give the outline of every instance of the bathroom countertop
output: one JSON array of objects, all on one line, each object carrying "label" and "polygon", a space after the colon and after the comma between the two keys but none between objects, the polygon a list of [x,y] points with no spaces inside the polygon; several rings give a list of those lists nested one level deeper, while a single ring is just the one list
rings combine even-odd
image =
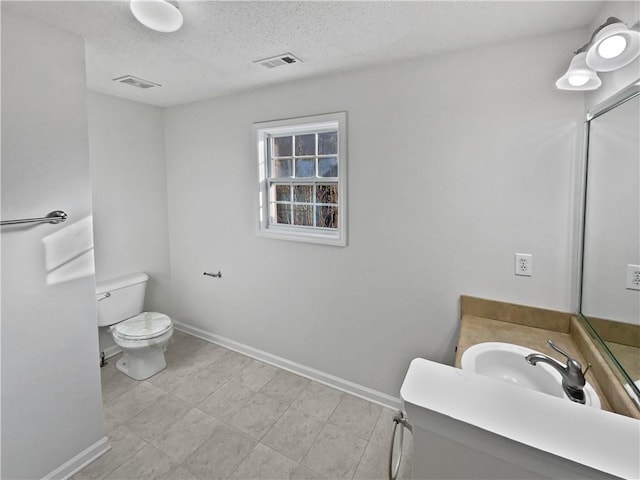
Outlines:
[{"label": "bathroom countertop", "polygon": [[544,353],[564,363],[565,359],[547,345],[547,340],[551,339],[556,344],[564,348],[570,354],[581,361],[583,360],[579,351],[572,339],[570,333],[512,323],[504,321],[463,314],[457,348],[455,362],[455,366],[460,368],[460,360],[465,350],[476,344],[486,342],[503,342],[521,345]]},{"label": "bathroom countertop", "polygon": [[[575,342],[571,332],[571,315],[565,313],[473,298],[461,296],[462,316],[454,366],[461,369],[461,358],[465,350],[476,344],[486,342],[502,342],[515,344],[535,350],[554,358],[564,364],[566,359],[547,345],[547,340],[551,340],[565,350],[585,367],[588,363]],[[602,410],[613,411],[599,383],[591,370],[586,373],[586,379],[594,388],[600,399]],[[498,319],[485,317],[484,315],[495,315]]]}]

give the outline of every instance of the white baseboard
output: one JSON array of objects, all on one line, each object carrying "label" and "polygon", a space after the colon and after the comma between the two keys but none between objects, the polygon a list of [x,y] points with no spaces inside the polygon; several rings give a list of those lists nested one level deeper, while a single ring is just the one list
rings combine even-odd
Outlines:
[{"label": "white baseboard", "polygon": [[398,397],[394,397],[358,384],[300,364],[255,348],[180,322],[173,321],[176,329],[242,354],[263,362],[326,385],[383,406],[394,409],[400,409],[403,401]]},{"label": "white baseboard", "polygon": [[63,479],[67,479],[111,449],[108,439],[106,436],[101,439],[78,454],[54,470],[43,477],[43,480]]}]

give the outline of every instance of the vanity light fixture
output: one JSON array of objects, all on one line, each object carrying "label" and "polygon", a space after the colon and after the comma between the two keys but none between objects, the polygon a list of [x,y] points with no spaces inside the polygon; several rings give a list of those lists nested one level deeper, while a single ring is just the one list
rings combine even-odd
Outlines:
[{"label": "vanity light fixture", "polygon": [[632,28],[628,28],[624,23],[614,17],[610,17],[605,24],[598,29],[593,36],[586,54],[586,62],[589,67],[597,71],[605,72],[614,71],[627,65],[640,55],[640,31]]},{"label": "vanity light fixture", "polygon": [[602,83],[596,72],[588,67],[585,60],[586,56],[586,52],[582,52],[576,54],[571,61],[569,68],[565,74],[561,78],[556,81],[556,87],[561,90],[581,90],[579,91],[594,90],[599,88]]},{"label": "vanity light fixture", "polygon": [[629,28],[621,21],[614,17],[609,17],[605,23],[596,29],[588,43],[575,52],[568,70],[556,83],[557,88],[563,90],[575,90],[579,91],[592,90],[599,88],[602,83],[596,72],[608,72],[616,70],[627,65],[640,55],[640,22]]},{"label": "vanity light fixture", "polygon": [[159,32],[168,33],[177,31],[183,25],[183,16],[179,10],[176,2],[168,0],[130,0],[130,9],[135,18],[146,27]]}]

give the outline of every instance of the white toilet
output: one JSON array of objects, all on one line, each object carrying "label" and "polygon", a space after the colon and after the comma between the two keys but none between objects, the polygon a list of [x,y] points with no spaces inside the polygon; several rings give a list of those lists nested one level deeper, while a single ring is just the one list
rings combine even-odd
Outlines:
[{"label": "white toilet", "polygon": [[116,362],[116,368],[130,377],[137,380],[143,380],[152,376],[167,367],[164,354],[167,344],[173,333],[173,323],[170,317],[164,314],[156,312],[142,312],[147,282],[149,278],[145,273],[135,273],[96,284],[96,294],[98,307],[98,327],[104,327],[109,326],[115,343],[119,346],[123,353],[122,357]]}]

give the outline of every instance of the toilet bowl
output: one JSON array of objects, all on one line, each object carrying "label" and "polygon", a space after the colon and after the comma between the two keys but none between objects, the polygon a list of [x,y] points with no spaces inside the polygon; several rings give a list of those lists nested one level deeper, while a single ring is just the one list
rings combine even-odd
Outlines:
[{"label": "toilet bowl", "polygon": [[167,315],[156,312],[145,312],[123,321],[111,327],[111,332],[115,343],[119,346],[123,353],[122,357],[116,362],[116,369],[137,380],[141,380],[151,377],[166,367],[166,362],[164,354],[167,345],[173,333],[173,322]]},{"label": "toilet bowl", "polygon": [[98,306],[98,326],[109,326],[114,342],[122,351],[122,356],[116,363],[117,369],[135,380],[144,380],[166,368],[165,351],[173,332],[173,322],[169,316],[158,312],[142,312],[147,282],[149,278],[145,273],[135,273],[97,284],[96,291]]}]

